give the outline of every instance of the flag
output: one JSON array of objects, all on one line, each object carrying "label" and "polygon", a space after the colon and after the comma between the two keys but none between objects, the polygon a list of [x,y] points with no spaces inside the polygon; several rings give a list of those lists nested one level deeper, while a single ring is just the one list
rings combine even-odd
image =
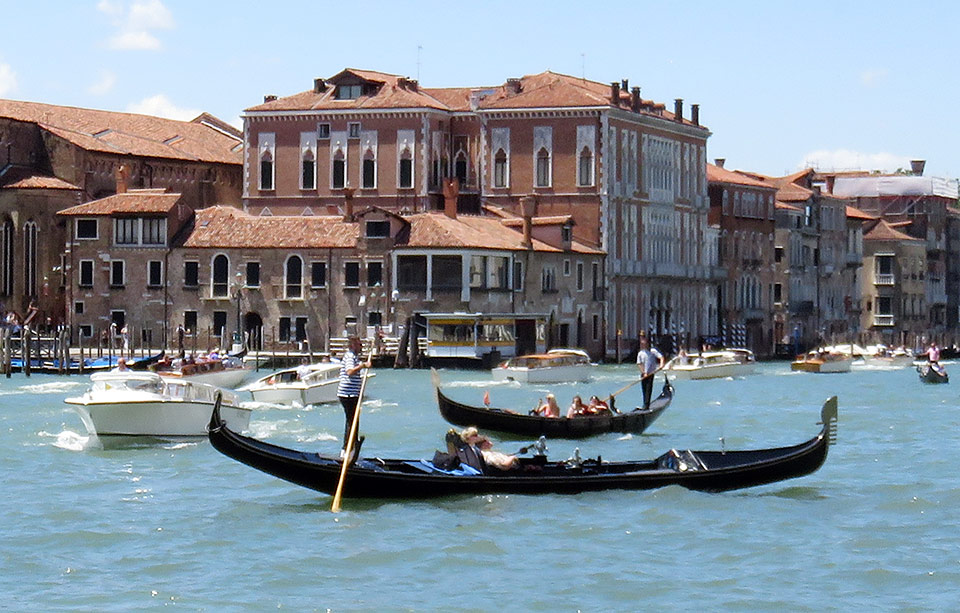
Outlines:
[{"label": "flag", "polygon": [[489,390],[486,390],[483,397],[483,402],[485,406],[490,406],[490,399]]}]

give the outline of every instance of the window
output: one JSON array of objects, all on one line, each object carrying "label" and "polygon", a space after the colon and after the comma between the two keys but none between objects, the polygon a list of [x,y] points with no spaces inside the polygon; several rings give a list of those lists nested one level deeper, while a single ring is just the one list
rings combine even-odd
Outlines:
[{"label": "window", "polygon": [[541,274],[541,288],[543,293],[554,292],[556,291],[555,271],[553,267],[543,267]]},{"label": "window", "polygon": [[487,261],[485,257],[481,256],[472,256],[470,263],[470,287],[476,289],[485,288],[486,286],[487,272]]},{"label": "window", "polygon": [[577,291],[583,291],[584,287],[584,266],[583,262],[576,262],[576,285]]},{"label": "window", "polygon": [[259,188],[260,190],[269,191],[274,189],[273,184],[273,159],[271,154],[267,153],[260,160],[260,183]]},{"label": "window", "polygon": [[229,283],[228,277],[229,275],[229,261],[226,255],[220,254],[214,257],[212,267],[213,271],[211,293],[212,297],[228,297]]},{"label": "window", "polygon": [[308,317],[296,317],[294,321],[295,339],[298,342],[307,340],[307,327]]},{"label": "window", "polygon": [[359,287],[360,283],[360,262],[346,262],[344,266],[344,287]]},{"label": "window", "polygon": [[781,246],[775,246],[775,263],[781,263],[783,259],[784,252],[784,248]]},{"label": "window", "polygon": [[281,342],[289,342],[291,339],[291,317],[280,317],[279,321],[278,340]]},{"label": "window", "polygon": [[382,313],[379,311],[371,311],[367,313],[367,321],[369,326],[378,326],[382,325]]},{"label": "window", "polygon": [[84,313],[84,302],[80,301],[76,301],[74,305],[74,313],[79,315]]},{"label": "window", "polygon": [[501,149],[495,154],[494,163],[494,187],[500,188],[504,188],[508,186],[507,157],[506,153]]},{"label": "window", "polygon": [[398,130],[396,138],[396,149],[398,152],[397,184],[398,188],[410,189],[414,187],[414,153],[416,145],[416,134],[415,130]]},{"label": "window", "polygon": [[301,189],[306,190],[312,190],[316,188],[316,163],[313,151],[307,150],[303,155],[301,162]]},{"label": "window", "polygon": [[8,218],[4,220],[0,237],[0,258],[2,258],[2,264],[0,264],[0,285],[3,295],[8,296],[13,295],[14,285],[14,226],[12,220]]},{"label": "window", "polygon": [[592,152],[588,147],[584,147],[580,153],[578,163],[578,185],[582,187],[593,185],[593,157]]},{"label": "window", "polygon": [[562,242],[567,243],[572,242],[572,227],[568,224],[561,227],[561,238]]},{"label": "window", "polygon": [[399,169],[398,188],[413,188],[413,162],[408,149],[401,153],[401,157],[399,163]]},{"label": "window", "polygon": [[110,286],[114,288],[121,288],[124,286],[125,276],[125,270],[124,261],[120,260],[111,260],[111,267]]},{"label": "window", "polygon": [[93,329],[91,325],[87,324],[81,324],[79,327],[79,333],[81,337],[86,338],[91,338],[93,334]]},{"label": "window", "polygon": [[189,334],[193,334],[197,332],[198,312],[194,310],[184,311],[183,323],[185,331]]},{"label": "window", "polygon": [[79,286],[83,288],[92,288],[94,285],[94,260],[79,260]]},{"label": "window", "polygon": [[345,187],[346,181],[346,161],[342,152],[343,151],[337,151],[332,161],[332,187],[335,189],[341,189]]},{"label": "window", "polygon": [[459,152],[455,159],[454,166],[454,176],[458,179],[461,186],[467,183],[468,166],[466,157],[463,152]]},{"label": "window", "polygon": [[563,276],[570,276],[572,272],[571,260],[567,259],[563,259]]},{"label": "window", "polygon": [[24,294],[27,296],[36,296],[38,292],[38,227],[36,223],[32,221],[28,221],[24,226]]},{"label": "window", "polygon": [[542,148],[537,152],[536,165],[536,170],[535,187],[550,187],[551,182],[550,169],[550,153],[546,148]]},{"label": "window", "polygon": [[118,331],[122,329],[126,322],[125,312],[121,310],[112,310],[110,314],[111,322],[116,325]]},{"label": "window", "polygon": [[383,277],[383,266],[382,262],[367,262],[367,286],[372,287],[382,285]]},{"label": "window", "polygon": [[139,220],[135,218],[116,218],[114,221],[114,226],[115,244],[120,245],[127,245],[139,243],[138,230]]},{"label": "window", "polygon": [[513,289],[516,291],[523,291],[523,262],[518,260],[513,262]]},{"label": "window", "polygon": [[142,218],[143,239],[142,242],[146,245],[164,245],[166,242],[166,234],[167,220],[164,218]]},{"label": "window", "polygon": [[401,290],[425,290],[427,285],[426,266],[426,256],[420,255],[416,256],[408,255],[402,255],[397,257],[397,288]]},{"label": "window", "polygon": [[197,287],[199,284],[199,262],[195,261],[184,261],[184,287]]},{"label": "window", "polygon": [[490,275],[487,286],[492,289],[509,289],[508,281],[509,261],[507,257],[492,256],[488,258],[488,271]]},{"label": "window", "polygon": [[227,324],[227,311],[213,311],[213,334],[217,337],[222,337],[225,335],[225,331]]},{"label": "window", "polygon": [[371,150],[364,155],[362,170],[362,188],[369,189],[376,188],[376,161]]},{"label": "window", "polygon": [[245,286],[248,287],[255,288],[260,287],[260,262],[246,262],[246,277]]},{"label": "window", "polygon": [[317,135],[318,139],[330,139],[330,123],[320,123],[317,127]]},{"label": "window", "polygon": [[462,257],[458,255],[452,256],[434,256],[432,263],[433,289],[460,290],[462,286]]},{"label": "window", "polygon": [[326,262],[313,262],[311,265],[311,288],[322,288],[326,286]]},{"label": "window", "polygon": [[348,122],[348,138],[359,138],[361,131],[361,124],[358,122]]},{"label": "window", "polygon": [[359,98],[362,94],[362,84],[355,84],[345,85],[347,84],[337,86],[336,93],[336,98],[342,100],[350,100]]},{"label": "window", "polygon": [[782,283],[775,283],[773,286],[773,303],[782,303]]},{"label": "window", "polygon": [[96,219],[77,219],[76,222],[75,235],[76,239],[98,239],[98,223]]},{"label": "window", "polygon": [[385,238],[389,236],[390,232],[390,222],[385,220],[381,221],[367,221],[365,225],[365,234],[366,238]]},{"label": "window", "polygon": [[875,299],[877,300],[876,307],[876,315],[893,315],[892,306],[893,302],[891,297],[879,296]]},{"label": "window", "polygon": [[302,298],[302,259],[295,255],[288,258],[285,268],[285,298]]},{"label": "window", "polygon": [[163,286],[162,261],[149,261],[147,265],[147,286],[155,288]]}]

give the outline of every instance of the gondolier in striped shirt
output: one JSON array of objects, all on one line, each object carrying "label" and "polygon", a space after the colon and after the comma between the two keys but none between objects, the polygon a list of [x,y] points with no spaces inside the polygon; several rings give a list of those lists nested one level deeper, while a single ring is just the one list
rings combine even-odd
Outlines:
[{"label": "gondolier in striped shirt", "polygon": [[[359,399],[362,382],[362,376],[361,372],[364,368],[368,368],[372,366],[369,356],[366,362],[361,362],[359,355],[362,349],[361,339],[357,336],[350,336],[348,340],[348,349],[341,359],[337,395],[345,413],[345,428],[341,456],[345,453],[350,432]],[[356,450],[356,435],[352,448]]]}]

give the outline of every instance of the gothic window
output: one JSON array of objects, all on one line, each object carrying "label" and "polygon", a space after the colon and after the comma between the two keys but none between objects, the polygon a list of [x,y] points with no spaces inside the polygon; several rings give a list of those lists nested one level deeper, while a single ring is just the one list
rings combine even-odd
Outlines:
[{"label": "gothic window", "polygon": [[293,255],[288,258],[285,267],[285,298],[302,298],[302,261],[299,256]]},{"label": "gothic window", "polygon": [[312,190],[316,188],[316,159],[313,151],[307,148],[303,153],[301,161],[301,189],[306,190]]},{"label": "gothic window", "polygon": [[399,178],[398,187],[403,188],[413,188],[413,163],[412,156],[409,149],[405,148],[401,153],[399,163]]},{"label": "gothic window", "polygon": [[371,189],[376,188],[376,160],[373,151],[368,149],[364,155],[362,171],[362,187],[366,189]]},{"label": "gothic window", "polygon": [[38,278],[38,231],[36,222],[29,221],[24,225],[24,295],[32,297],[37,296]]},{"label": "gothic window", "polygon": [[345,187],[346,183],[346,161],[342,151],[337,151],[332,162],[332,187],[335,189],[341,189]]},{"label": "gothic window", "polygon": [[592,151],[587,147],[583,147],[579,155],[578,176],[578,186],[589,186],[593,185],[593,158]]},{"label": "gothic window", "polygon": [[212,286],[211,288],[213,297],[228,297],[229,273],[229,260],[226,255],[218,254],[213,258],[212,267]]},{"label": "gothic window", "polygon": [[0,256],[2,256],[2,267],[0,267],[0,273],[2,277],[0,285],[0,289],[5,296],[12,296],[14,292],[14,226],[12,221],[8,218],[3,222],[2,233],[2,243],[0,251]]},{"label": "gothic window", "polygon": [[536,165],[536,176],[535,187],[550,187],[551,181],[551,176],[550,153],[546,148],[542,148],[537,152]]},{"label": "gothic window", "polygon": [[508,160],[506,152],[502,149],[501,149],[496,152],[494,160],[494,187],[503,188],[508,186],[508,175],[507,168]]},{"label": "gothic window", "polygon": [[274,190],[274,175],[273,156],[267,151],[260,159],[260,190]]},{"label": "gothic window", "polygon": [[465,185],[467,181],[468,166],[466,156],[462,151],[459,151],[455,159],[455,175],[461,185]]}]

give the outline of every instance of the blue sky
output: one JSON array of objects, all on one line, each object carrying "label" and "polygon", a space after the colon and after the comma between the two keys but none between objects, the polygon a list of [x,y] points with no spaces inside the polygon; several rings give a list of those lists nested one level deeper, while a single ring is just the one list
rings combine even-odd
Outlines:
[{"label": "blue sky", "polygon": [[822,169],[893,169],[909,166],[909,159],[927,159],[927,175],[960,178],[955,105],[960,95],[957,77],[959,2],[700,2],[520,2],[284,2],[153,0],[108,0],[37,2],[3,0],[4,34],[0,39],[0,97],[189,119],[204,110],[238,125],[241,110],[261,102],[264,94],[288,95],[311,88],[313,77],[329,77],[349,66],[415,77],[426,87],[495,85],[511,77],[551,70],[607,83],[625,78],[642,88],[643,96],[671,105],[675,97],[701,106],[701,122],[712,130],[707,156],[726,158],[728,167],[779,176],[811,164]]}]

